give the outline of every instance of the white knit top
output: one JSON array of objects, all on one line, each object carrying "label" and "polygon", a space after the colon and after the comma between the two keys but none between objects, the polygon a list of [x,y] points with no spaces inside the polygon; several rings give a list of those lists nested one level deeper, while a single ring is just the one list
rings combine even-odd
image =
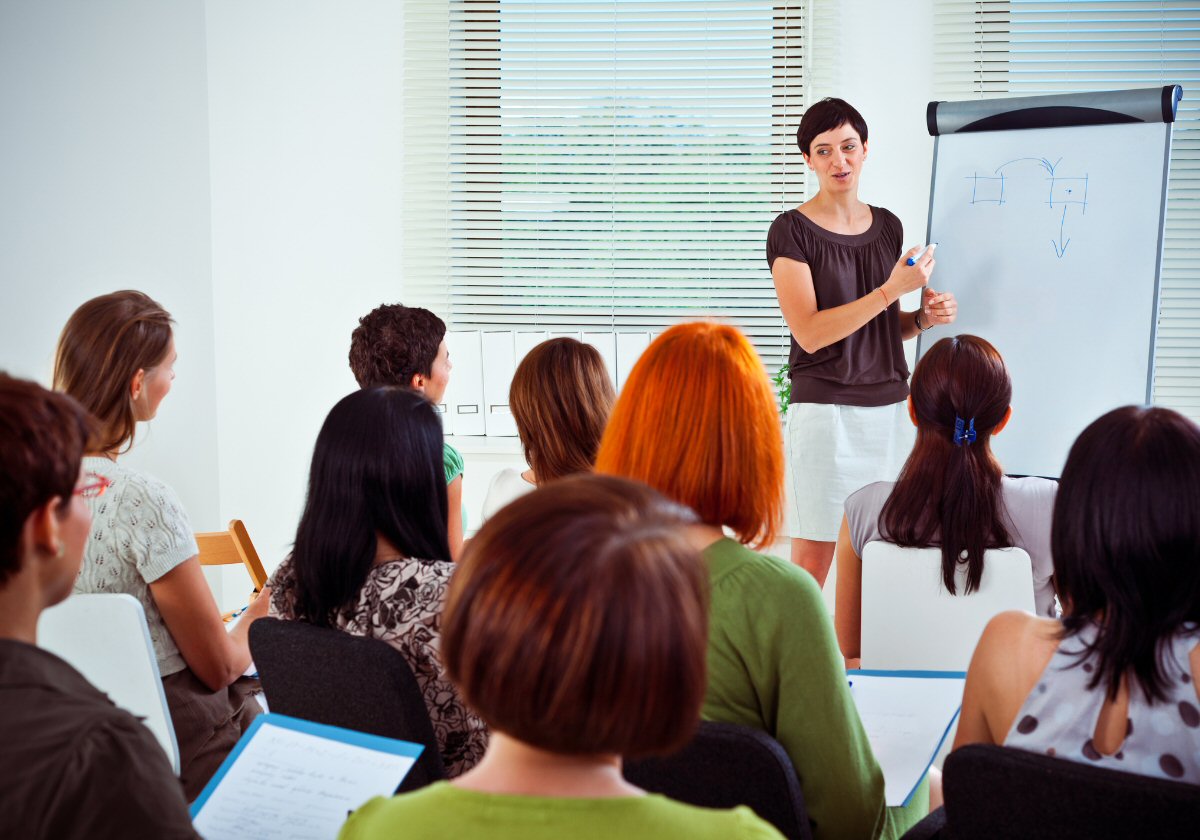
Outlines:
[{"label": "white knit top", "polygon": [[83,471],[100,475],[114,482],[103,497],[88,500],[93,520],[82,566],[74,588],[75,593],[127,593],[138,599],[143,606],[162,677],[184,670],[186,664],[167,628],[147,586],[199,552],[187,515],[175,492],[161,481],[102,457],[84,457]]}]

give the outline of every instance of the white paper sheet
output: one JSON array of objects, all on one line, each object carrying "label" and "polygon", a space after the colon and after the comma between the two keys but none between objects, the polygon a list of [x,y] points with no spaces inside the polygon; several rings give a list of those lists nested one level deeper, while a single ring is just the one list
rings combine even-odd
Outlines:
[{"label": "white paper sheet", "polygon": [[[256,838],[260,840],[329,840],[337,835],[349,812],[376,795],[390,796],[415,762],[415,756],[391,753],[274,724],[268,716],[262,724],[248,732],[232,762],[224,765],[214,787],[211,783],[195,806],[194,826],[205,840],[231,840],[235,838]],[[346,733],[352,738],[369,739],[357,733]]]},{"label": "white paper sheet", "polygon": [[887,806],[898,806],[906,804],[927,771],[960,709],[965,678],[961,672],[906,672],[852,671],[848,674],[851,694],[875,756],[883,771],[885,782],[885,798]]}]

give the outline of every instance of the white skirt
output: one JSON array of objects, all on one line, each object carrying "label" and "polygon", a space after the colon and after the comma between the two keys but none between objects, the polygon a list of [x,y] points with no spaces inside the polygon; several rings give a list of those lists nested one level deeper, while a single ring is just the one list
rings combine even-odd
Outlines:
[{"label": "white skirt", "polygon": [[787,484],[790,502],[786,507],[785,532],[794,538],[831,542],[836,542],[847,496],[874,481],[895,480],[915,441],[915,429],[909,418],[906,401],[891,405],[868,407],[807,403],[791,404],[788,409],[786,436]]}]

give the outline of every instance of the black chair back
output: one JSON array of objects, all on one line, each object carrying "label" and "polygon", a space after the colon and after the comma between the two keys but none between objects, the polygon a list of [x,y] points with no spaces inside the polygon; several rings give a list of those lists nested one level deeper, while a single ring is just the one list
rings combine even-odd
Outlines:
[{"label": "black chair back", "polygon": [[333,629],[316,627],[303,622],[265,618],[255,621],[249,631],[250,647],[270,710],[314,722],[421,744],[426,748],[397,791],[410,792],[446,777],[437,743],[420,688],[405,658],[383,641],[353,636]]},{"label": "black chair back", "polygon": [[947,832],[954,840],[1020,838],[1024,840],[1069,840],[1073,838],[1200,838],[1200,786],[1126,773],[1011,748],[988,745],[970,745],[951,752],[944,765],[944,786]]},{"label": "black chair back", "polygon": [[688,804],[714,808],[731,808],[738,805],[747,805],[760,817],[774,825],[788,840],[811,840],[812,834],[800,786],[793,765],[779,743],[761,731],[738,725],[703,721],[689,744],[671,756],[625,761],[624,774],[628,781],[644,789]]}]

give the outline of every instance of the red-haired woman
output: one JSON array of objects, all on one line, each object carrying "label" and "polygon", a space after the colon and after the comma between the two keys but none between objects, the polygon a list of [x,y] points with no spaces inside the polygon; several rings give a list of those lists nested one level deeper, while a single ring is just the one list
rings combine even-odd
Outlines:
[{"label": "red-haired woman", "polygon": [[668,329],[648,347],[632,370],[614,407],[597,459],[596,471],[638,479],[696,511],[702,521],[690,533],[706,562],[711,593],[707,691],[702,715],[707,718],[759,728],[781,742],[798,772],[816,839],[896,837],[927,810],[924,792],[906,809],[886,809],[882,776],[850,696],[831,621],[814,578],[795,565],[752,549],[773,544],[784,502],[782,439],[772,391],[762,363],[747,339],[733,327],[711,323],[687,323]]},{"label": "red-haired woman", "polygon": [[[787,422],[793,505],[788,525],[794,561],[810,571],[822,586],[831,564],[842,505],[849,493],[874,480],[893,477],[911,441],[903,411],[909,373],[901,343],[934,326],[953,322],[957,307],[953,295],[926,288],[934,266],[933,253],[912,248],[901,255],[903,232],[899,219],[884,208],[870,206],[858,198],[859,177],[867,155],[868,126],[859,112],[842,99],[826,98],[807,109],[797,132],[797,143],[820,188],[808,202],[777,217],[769,230],[766,251],[779,302],[792,336],[789,363],[791,394]],[[925,287],[920,310],[901,312],[898,297]]]},{"label": "red-haired woman", "polygon": [[1014,479],[1005,476],[989,445],[992,436],[1001,433],[1011,414],[1011,380],[1000,354],[989,342],[975,336],[965,335],[938,340],[923,356],[914,372],[908,406],[918,439],[896,482],[875,482],[848,497],[837,552],[838,568],[835,619],[840,647],[849,661],[860,656],[862,550],[867,541],[882,540],[909,547],[942,547],[942,580],[949,593],[958,594],[955,576],[965,566],[964,595],[977,589],[983,572],[983,552],[990,547],[1018,546],[1031,556],[1037,613],[1051,618],[1056,615],[1050,528],[1056,485],[1053,481],[1033,477]]}]

